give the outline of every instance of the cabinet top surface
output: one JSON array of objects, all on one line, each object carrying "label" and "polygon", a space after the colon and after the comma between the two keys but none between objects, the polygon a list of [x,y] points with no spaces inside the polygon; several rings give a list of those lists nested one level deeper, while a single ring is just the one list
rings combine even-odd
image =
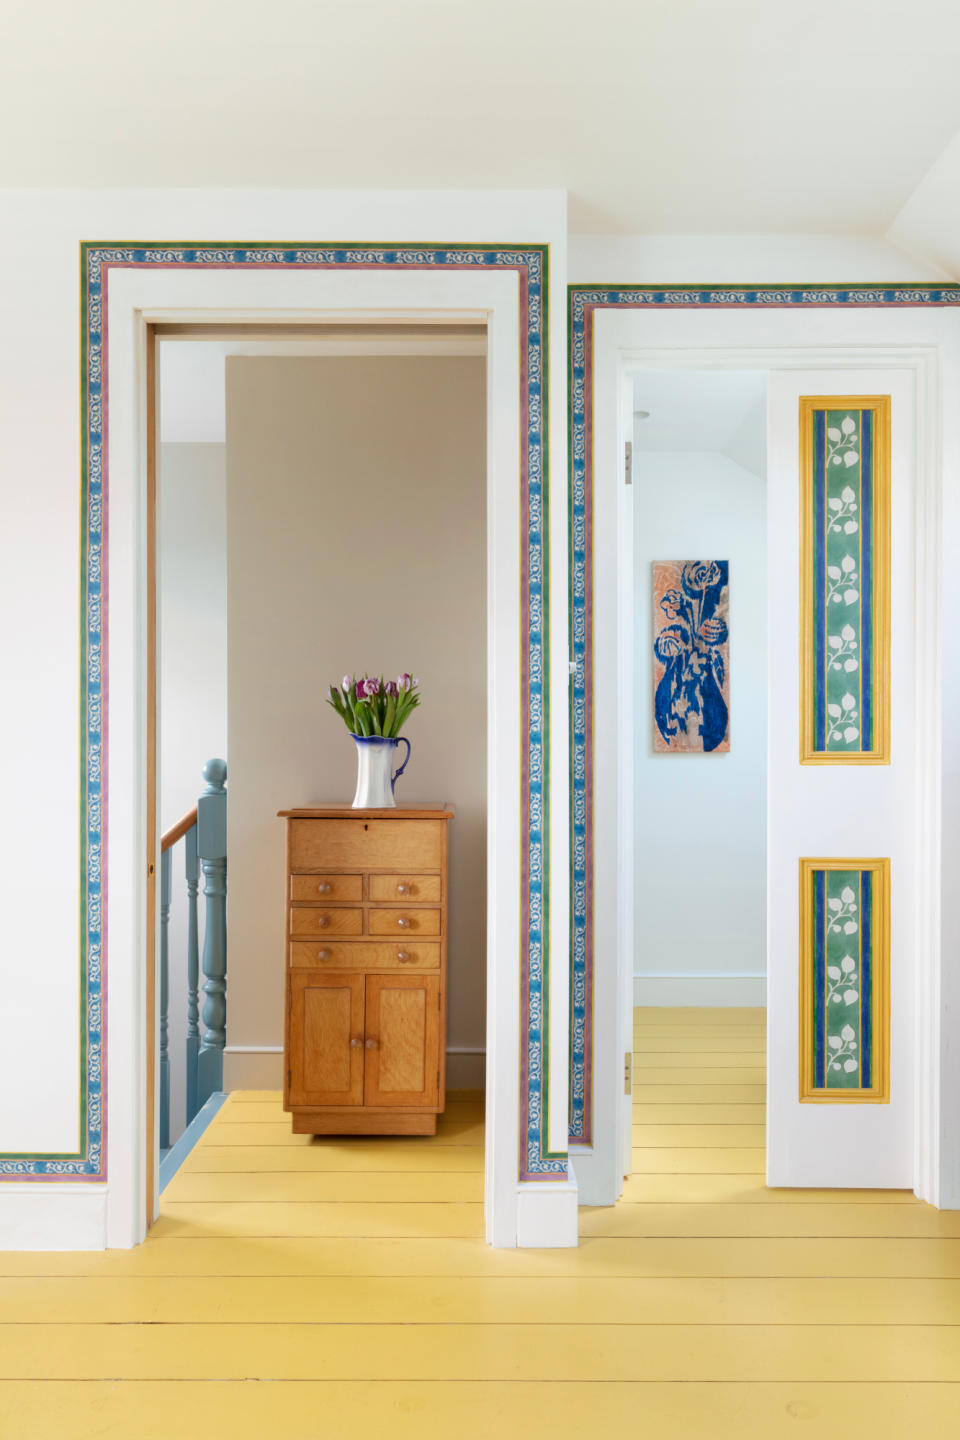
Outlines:
[{"label": "cabinet top surface", "polygon": [[390,808],[355,808],[348,802],[324,802],[311,806],[278,811],[278,817],[296,819],[329,818],[426,819],[449,820],[454,816],[455,808],[452,804],[423,802]]}]

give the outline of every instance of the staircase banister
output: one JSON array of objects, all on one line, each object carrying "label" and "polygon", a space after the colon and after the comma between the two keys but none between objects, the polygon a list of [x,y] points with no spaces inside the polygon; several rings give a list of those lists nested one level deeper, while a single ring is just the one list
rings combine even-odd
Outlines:
[{"label": "staircase banister", "polygon": [[178,821],[161,836],[161,853],[165,852],[180,840],[197,822],[198,812],[196,805]]}]

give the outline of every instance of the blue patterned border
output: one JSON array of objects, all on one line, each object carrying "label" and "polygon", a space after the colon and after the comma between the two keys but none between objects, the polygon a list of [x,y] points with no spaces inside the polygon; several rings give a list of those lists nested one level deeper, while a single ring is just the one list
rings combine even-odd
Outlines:
[{"label": "blue patterned border", "polygon": [[102,1047],[105,1041],[102,1006],[106,991],[105,878],[100,875],[106,844],[107,735],[106,600],[108,560],[103,521],[108,490],[106,394],[107,278],[112,269],[146,268],[340,269],[471,270],[490,268],[518,274],[521,342],[521,409],[526,418],[520,457],[521,509],[527,520],[521,571],[524,641],[521,658],[522,724],[522,850],[521,1055],[519,1179],[554,1180],[567,1176],[567,1156],[548,1150],[549,972],[549,665],[547,377],[548,373],[548,247],[446,246],[131,244],[84,244],[81,248],[82,491],[81,534],[81,742],[82,867],[80,1149],[74,1156],[0,1156],[0,1177],[103,1180],[106,1176],[105,1083],[101,1084]]},{"label": "blue patterned border", "polygon": [[960,285],[869,286],[793,286],[747,287],[568,285],[569,572],[571,657],[578,663],[570,700],[571,996],[570,1145],[586,1145],[592,1143],[593,863],[593,662],[592,595],[593,564],[592,375],[593,315],[599,309],[727,308],[960,307]]}]

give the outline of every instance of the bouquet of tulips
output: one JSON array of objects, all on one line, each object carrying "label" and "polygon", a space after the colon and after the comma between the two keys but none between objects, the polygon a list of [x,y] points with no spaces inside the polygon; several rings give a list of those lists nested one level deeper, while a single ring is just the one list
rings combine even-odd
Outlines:
[{"label": "bouquet of tulips", "polygon": [[344,676],[339,687],[331,685],[327,702],[344,721],[351,734],[358,736],[396,737],[411,713],[419,704],[418,679],[404,672],[394,680],[384,681],[383,677],[355,679],[349,675]]}]

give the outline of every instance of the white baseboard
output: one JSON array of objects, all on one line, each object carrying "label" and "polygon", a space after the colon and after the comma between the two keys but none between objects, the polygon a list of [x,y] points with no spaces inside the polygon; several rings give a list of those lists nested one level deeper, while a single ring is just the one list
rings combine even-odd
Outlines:
[{"label": "white baseboard", "polygon": [[104,1250],[107,1243],[106,1210],[107,1195],[105,1186],[75,1187],[44,1183],[23,1183],[4,1187],[0,1195],[0,1249],[14,1251]]},{"label": "white baseboard", "polygon": [[517,1197],[517,1247],[522,1248],[572,1248],[578,1245],[578,1193],[576,1181],[572,1174],[566,1182],[531,1183],[518,1186]]},{"label": "white baseboard", "polygon": [[[283,1054],[281,1046],[233,1046],[227,1045],[224,1056],[224,1090],[280,1090],[283,1085]],[[483,1089],[485,1084],[485,1051],[483,1047],[452,1046],[447,1049],[446,1089]]]},{"label": "white baseboard", "polygon": [[648,1007],[766,1007],[766,977],[745,974],[721,976],[672,975],[634,975],[634,1005]]}]

